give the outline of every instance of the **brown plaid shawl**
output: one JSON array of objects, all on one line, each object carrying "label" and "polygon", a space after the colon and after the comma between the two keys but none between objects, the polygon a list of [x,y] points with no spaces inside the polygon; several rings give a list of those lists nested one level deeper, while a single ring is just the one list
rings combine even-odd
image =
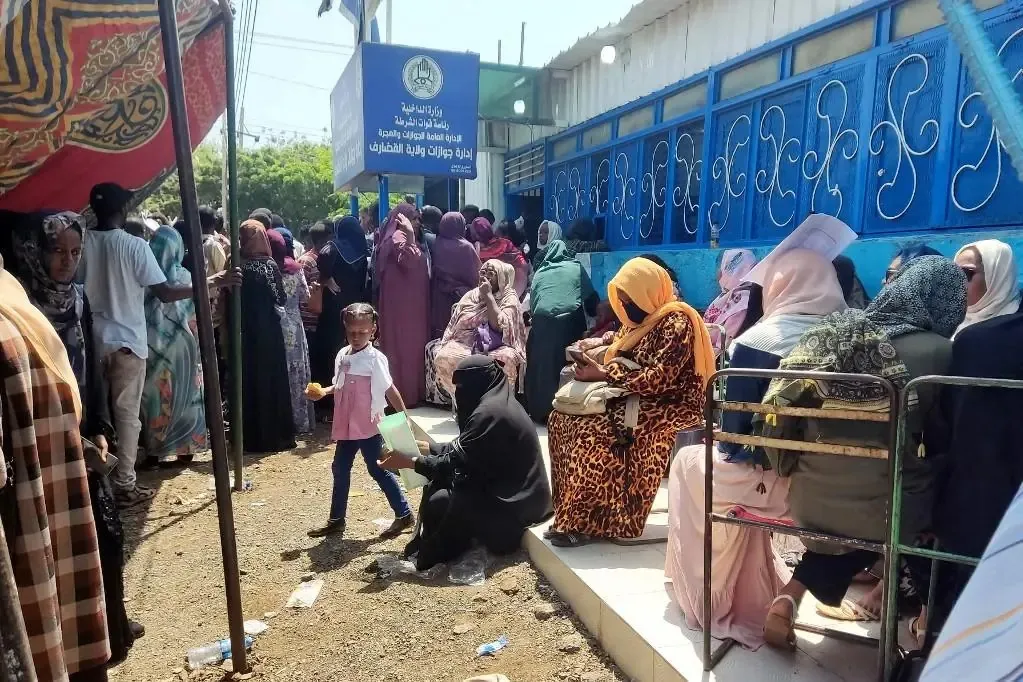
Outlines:
[{"label": "brown plaid shawl", "polygon": [[14,482],[17,500],[16,527],[7,529],[16,539],[11,557],[25,624],[39,682],[67,680],[68,675],[104,664],[110,656],[98,546],[72,391],[46,364],[38,351],[26,342],[12,322],[0,313],[0,446],[5,457],[14,462]]}]

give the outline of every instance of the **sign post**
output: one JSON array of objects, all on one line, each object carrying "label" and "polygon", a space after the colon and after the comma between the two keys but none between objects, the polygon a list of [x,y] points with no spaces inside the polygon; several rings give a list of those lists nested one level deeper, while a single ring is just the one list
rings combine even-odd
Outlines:
[{"label": "sign post", "polygon": [[[413,194],[421,192],[422,177],[473,179],[478,175],[476,166],[479,75],[479,56],[471,53],[457,53],[378,43],[361,43],[331,94],[332,142],[335,189],[383,190],[377,178],[385,175],[388,190]],[[387,206],[382,195],[380,208]]]}]

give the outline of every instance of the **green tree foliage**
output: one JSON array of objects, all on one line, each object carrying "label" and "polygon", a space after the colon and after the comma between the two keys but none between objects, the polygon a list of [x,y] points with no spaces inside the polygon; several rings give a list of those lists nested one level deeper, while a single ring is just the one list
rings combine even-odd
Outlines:
[{"label": "green tree foliage", "polygon": [[[238,173],[239,209],[243,217],[256,208],[265,207],[281,215],[298,235],[316,221],[328,216],[348,215],[350,205],[348,192],[334,192],[330,145],[300,141],[238,150]],[[222,151],[217,145],[202,145],[194,152],[193,159],[199,203],[218,208],[222,206]],[[160,212],[172,219],[181,215],[178,177],[173,172],[139,208],[144,213]],[[377,201],[377,194],[363,193],[360,197],[360,206],[366,206]],[[389,204],[394,207],[401,200],[401,196],[391,194]]]}]

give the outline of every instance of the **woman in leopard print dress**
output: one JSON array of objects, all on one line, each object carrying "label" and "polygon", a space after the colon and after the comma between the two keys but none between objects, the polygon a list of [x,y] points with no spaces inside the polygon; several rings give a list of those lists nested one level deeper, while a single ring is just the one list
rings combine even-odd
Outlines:
[{"label": "woman in leopard print dress", "polygon": [[[622,326],[605,356],[605,365],[576,366],[576,379],[583,381],[605,381],[640,397],[638,422],[634,430],[624,427],[625,399],[612,400],[606,413],[579,417],[552,411],[548,424],[555,516],[554,524],[546,536],[555,546],[575,547],[597,538],[633,538],[641,536],[678,432],[702,423],[705,384],[715,364],[707,330],[697,312],[675,297],[667,271],[650,261],[638,257],[626,263],[608,285],[608,298]],[[621,356],[641,366],[631,371],[614,360]]]}]

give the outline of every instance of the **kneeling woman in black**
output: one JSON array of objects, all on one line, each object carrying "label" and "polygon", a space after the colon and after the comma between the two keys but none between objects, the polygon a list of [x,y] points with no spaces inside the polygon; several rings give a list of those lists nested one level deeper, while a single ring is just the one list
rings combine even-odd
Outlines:
[{"label": "kneeling woman in black", "polygon": [[512,553],[519,547],[524,530],[549,518],[553,513],[551,492],[535,427],[520,403],[499,364],[488,356],[470,356],[461,362],[453,374],[459,436],[448,444],[437,446],[420,443],[421,456],[413,457],[394,452],[386,453],[379,466],[393,471],[409,467],[429,479],[420,509],[421,527],[405,551],[406,557],[414,556],[418,571],[455,559],[477,542],[496,554]]}]

